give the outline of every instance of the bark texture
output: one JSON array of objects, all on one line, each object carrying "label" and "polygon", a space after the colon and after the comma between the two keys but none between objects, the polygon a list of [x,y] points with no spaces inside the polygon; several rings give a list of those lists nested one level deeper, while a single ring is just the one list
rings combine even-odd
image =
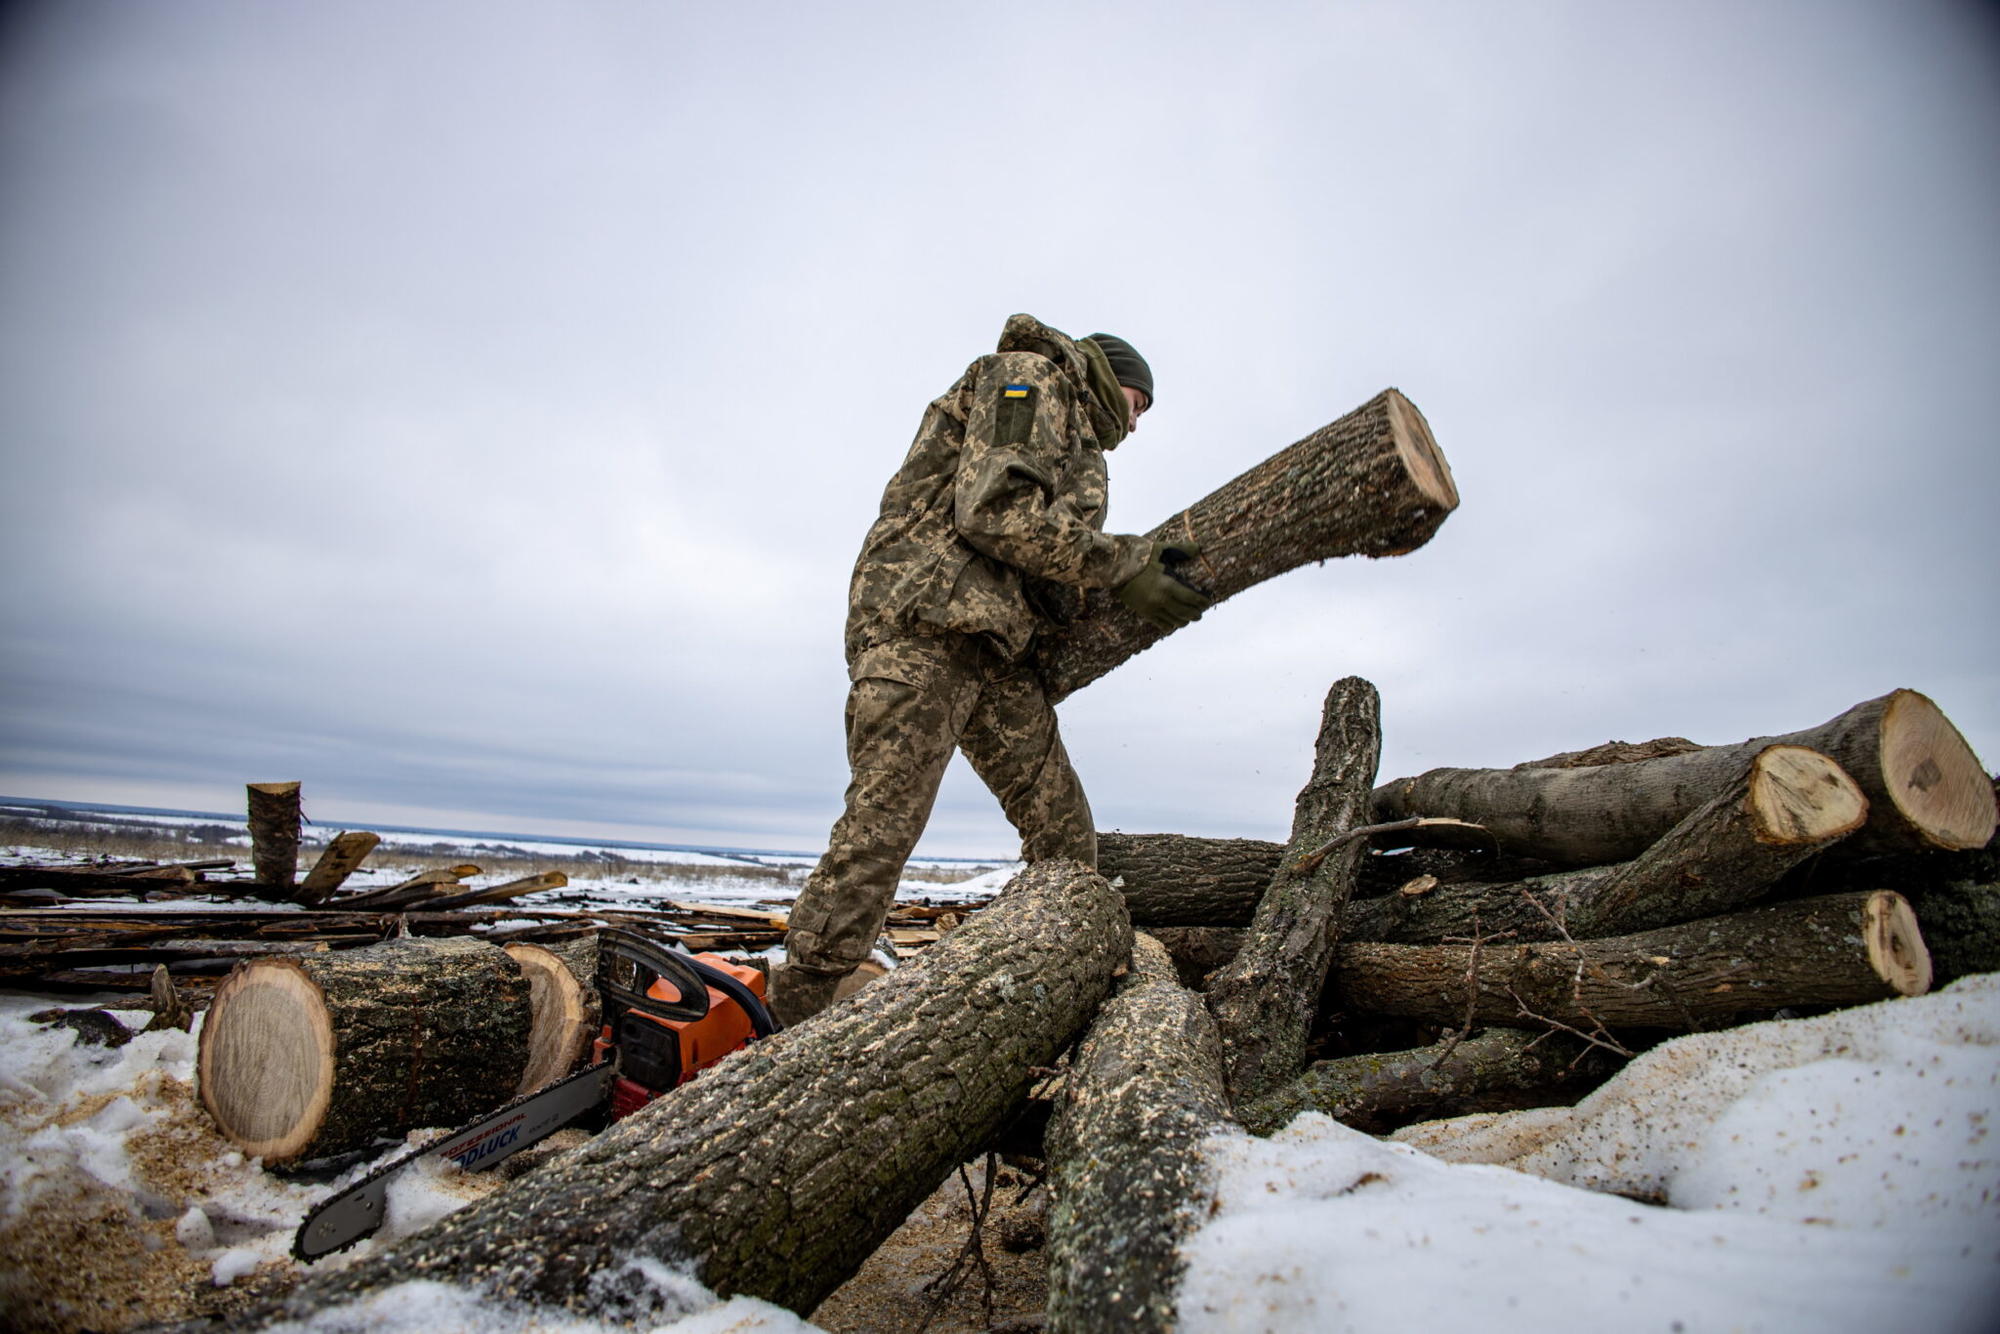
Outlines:
[{"label": "bark texture", "polygon": [[299,781],[247,784],[248,828],[252,843],[252,861],[258,884],[289,889],[295,882],[300,838],[301,806]]},{"label": "bark texture", "polygon": [[1538,1018],[1588,1030],[1598,1025],[1691,1030],[1744,1013],[1800,1005],[1849,1005],[1927,991],[1931,976],[1928,956],[1915,917],[1899,894],[1880,892],[1799,901],[1643,933],[1607,939],[1522,945],[1444,945],[1342,944],[1336,954],[1327,992],[1332,1003],[1350,1011],[1410,1017],[1451,1024],[1464,1022],[1532,1025]]},{"label": "bark texture", "polygon": [[1184,1267],[1177,1246],[1198,1219],[1205,1177],[1198,1146],[1212,1133],[1231,1126],[1216,1027],[1198,996],[1181,986],[1164,948],[1142,932],[1135,937],[1130,966],[1111,999],[1101,1007],[1071,1067],[1046,1138],[1053,1202],[1049,1217],[1049,1329],[1087,1334],[1110,1329],[1164,1331],[1175,1328],[1175,1292]]},{"label": "bark texture", "polygon": [[1642,760],[1580,767],[1495,770],[1439,769],[1382,785],[1375,793],[1376,817],[1385,820],[1422,815],[1451,816],[1485,825],[1505,849],[1573,867],[1630,860],[1732,781],[1756,752],[1775,744],[1803,746],[1829,756],[1853,777],[1870,802],[1868,823],[1842,851],[1891,847],[1960,849],[1984,846],[1996,828],[1991,781],[1957,730],[1929,699],[1914,691],[1899,690],[1857,706],[1813,729]]},{"label": "bark texture", "polygon": [[1177,834],[1098,833],[1098,870],[1108,879],[1118,883],[1135,927],[1202,926],[1247,926],[1285,851],[1284,846],[1262,840],[1196,837]]},{"label": "bark texture", "polygon": [[574,1151],[452,1215],[388,1253],[303,1285],[258,1318],[268,1322],[410,1279],[440,1279],[480,1285],[505,1298],[643,1318],[661,1305],[642,1273],[644,1260],[685,1265],[718,1294],[748,1293],[804,1313],[840,1284],[951,1170],[986,1143],[1024,1102],[1034,1067],[1046,1065],[1086,1026],[1131,950],[1132,935],[1122,904],[1103,878],[1072,862],[1045,862],[1027,869],[989,906],[916,959],[813,1019],[734,1054]]},{"label": "bark texture", "polygon": [[[1350,555],[1377,557],[1404,554],[1425,544],[1459,502],[1449,469],[1420,412],[1398,390],[1390,389],[1244,473],[1152,531],[1155,539],[1194,538],[1202,545],[1192,578],[1219,601],[1306,563]],[[1056,701],[1091,683],[1164,636],[1125,609],[1110,591],[1090,593],[1084,614],[1068,628],[1040,638],[1039,656],[1049,697]]]},{"label": "bark texture", "polygon": [[1435,944],[1450,938],[1511,932],[1516,940],[1538,940],[1623,934],[1732,912],[1766,895],[1793,866],[1859,828],[1868,806],[1854,781],[1829,758],[1797,746],[1771,746],[1757,753],[1739,777],[1630,862],[1534,877],[1518,884],[1445,885],[1419,895],[1396,894],[1352,905],[1343,927],[1343,940]]},{"label": "bark texture", "polygon": [[1329,840],[1365,823],[1380,750],[1379,696],[1372,683],[1351,676],[1335,683],[1325,701],[1312,774],[1297,798],[1292,835],[1283,864],[1268,886],[1235,957],[1209,980],[1205,994],[1222,1036],[1229,1086],[1235,1102],[1249,1101],[1295,1076],[1305,1063],[1305,1048],[1343,911],[1352,892],[1356,868],[1366,849],[1357,839],[1320,858],[1313,855]]},{"label": "bark texture", "polygon": [[1267,1135],[1286,1126],[1302,1111],[1319,1111],[1355,1129],[1381,1135],[1416,1122],[1468,1114],[1570,1103],[1614,1074],[1622,1060],[1571,1035],[1495,1027],[1461,1040],[1457,1034],[1415,1050],[1357,1055],[1313,1063],[1297,1079],[1239,1110],[1242,1125],[1254,1134]]},{"label": "bark texture", "polygon": [[216,990],[199,1042],[198,1077],[201,1101],[231,1140],[273,1164],[347,1152],[419,1127],[455,1125],[514,1097],[526,1064],[532,1019],[529,985],[514,961],[499,947],[472,939],[412,939],[336,952],[258,959],[238,966]]}]

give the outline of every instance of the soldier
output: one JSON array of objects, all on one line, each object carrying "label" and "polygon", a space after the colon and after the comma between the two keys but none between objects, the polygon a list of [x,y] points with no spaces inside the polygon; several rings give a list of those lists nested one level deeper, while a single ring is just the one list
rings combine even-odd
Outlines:
[{"label": "soldier", "polygon": [[1095,866],[1096,834],[1087,800],[1067,756],[1034,661],[1035,637],[1080,611],[1084,591],[1107,587],[1149,624],[1173,630],[1197,618],[1210,602],[1169,572],[1169,564],[1198,555],[1196,543],[1103,533],[1107,475],[1103,454],[1132,432],[1154,398],[1151,368],[1125,341],[1104,333],[1074,340],[1025,314],[1008,319],[996,352],[980,358],[927,410],[914,442],[888,488],[853,570],[845,645],[851,683],[845,717],[851,777],[842,814],[790,917],[786,961],[773,978],[773,1008],[789,1024],[825,1008],[839,983],[872,951],[954,749],[963,751],[1021,836],[1024,860],[1070,858]]}]

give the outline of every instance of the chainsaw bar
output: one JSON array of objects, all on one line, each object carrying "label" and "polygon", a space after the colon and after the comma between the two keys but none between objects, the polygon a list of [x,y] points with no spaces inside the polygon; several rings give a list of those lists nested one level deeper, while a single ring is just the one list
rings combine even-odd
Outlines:
[{"label": "chainsaw bar", "polygon": [[581,1115],[605,1103],[616,1069],[615,1062],[606,1061],[509,1103],[431,1145],[404,1153],[309,1210],[294,1235],[293,1256],[308,1263],[357,1243],[382,1225],[390,1179],[418,1160],[430,1157],[453,1158],[466,1170],[485,1170],[522,1148],[529,1147]]}]

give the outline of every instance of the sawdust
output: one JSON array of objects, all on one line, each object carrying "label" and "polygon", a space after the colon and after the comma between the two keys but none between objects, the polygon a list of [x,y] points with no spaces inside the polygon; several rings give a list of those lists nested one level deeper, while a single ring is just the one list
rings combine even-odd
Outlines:
[{"label": "sawdust", "polygon": [[[176,1224],[187,1209],[230,1183],[225,1164],[243,1162],[240,1154],[215,1128],[186,1082],[153,1070],[127,1089],[81,1099],[50,1118],[48,1124],[72,1126],[88,1121],[122,1097],[135,1096],[160,1113],[123,1140],[137,1190],[120,1190],[84,1173],[62,1173],[39,1181],[24,1209],[0,1224],[0,1305],[6,1328],[30,1334],[76,1334],[81,1331],[114,1331],[230,1310],[249,1301],[273,1282],[290,1283],[284,1263],[225,1289],[214,1285],[210,1257],[191,1251],[176,1234]],[[217,1217],[216,1223],[250,1231],[268,1230],[255,1221]]]},{"label": "sawdust", "polygon": [[[928,1334],[970,1334],[975,1331],[1021,1331],[1042,1329],[1047,1287],[1045,1239],[1048,1192],[1028,1170],[1003,1165],[995,1175],[991,1209],[982,1228],[983,1250],[994,1279],[989,1320],[983,1296],[987,1290],[978,1266],[968,1258],[955,1291],[941,1300],[938,1291],[970,1237],[973,1207],[961,1178],[955,1173],[890,1236],[854,1277],[828,1297],[812,1314],[812,1321],[833,1334],[916,1334],[929,1319]],[[983,1160],[966,1168],[974,1197],[984,1189]]]}]

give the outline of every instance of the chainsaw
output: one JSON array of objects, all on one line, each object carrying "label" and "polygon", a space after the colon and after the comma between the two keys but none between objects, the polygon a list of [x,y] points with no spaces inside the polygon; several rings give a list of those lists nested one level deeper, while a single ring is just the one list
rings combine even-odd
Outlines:
[{"label": "chainsaw", "polygon": [[452,1159],[465,1171],[485,1170],[595,1111],[614,1121],[629,1115],[750,1042],[779,1031],[763,999],[764,973],[713,954],[692,955],[618,928],[601,931],[596,985],[602,997],[605,1022],[593,1045],[593,1063],[582,1071],[508,1103],[427,1146],[406,1153],[319,1203],[306,1215],[294,1237],[293,1254],[307,1263],[356,1243],[381,1227],[391,1178],[424,1159]]}]

